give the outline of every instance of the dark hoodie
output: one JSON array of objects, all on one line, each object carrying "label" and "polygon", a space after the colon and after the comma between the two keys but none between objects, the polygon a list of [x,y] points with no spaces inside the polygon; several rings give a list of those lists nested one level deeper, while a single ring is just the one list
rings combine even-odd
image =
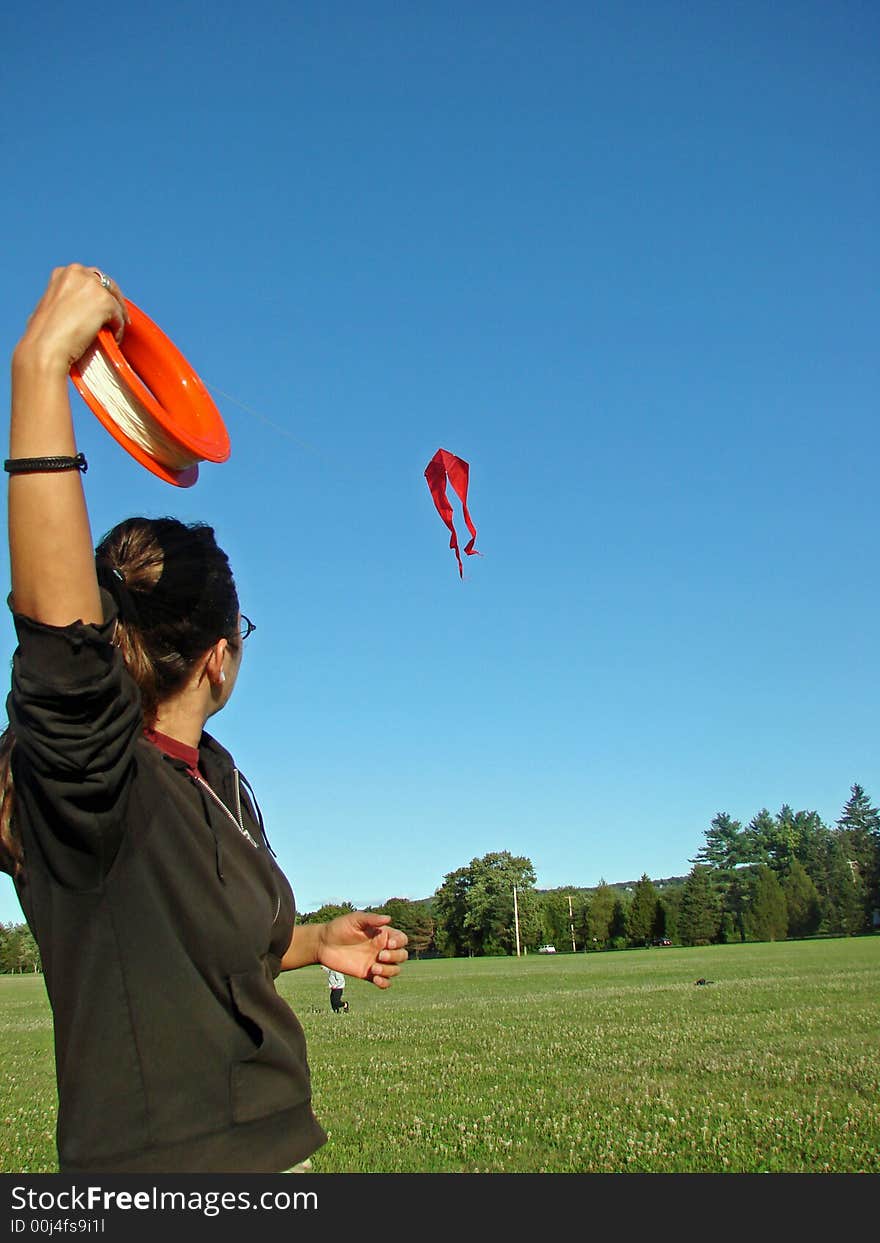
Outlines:
[{"label": "dark hoodie", "polygon": [[276,862],[229,754],[205,733],[198,750],[198,771],[211,790],[200,783],[184,759],[168,755],[143,736],[139,692],[110,641],[114,619],[105,596],[106,623],[53,628],[15,614],[18,641],[7,713],[17,742],[12,757],[18,826],[25,850],[25,880],[16,884],[22,908],[39,945],[54,1022],[59,1105],[57,1137],[62,1172],[275,1172],[309,1157],[327,1138],[311,1111],[309,1072],[302,1026],[273,985],[292,935],[295,911],[293,892]]}]

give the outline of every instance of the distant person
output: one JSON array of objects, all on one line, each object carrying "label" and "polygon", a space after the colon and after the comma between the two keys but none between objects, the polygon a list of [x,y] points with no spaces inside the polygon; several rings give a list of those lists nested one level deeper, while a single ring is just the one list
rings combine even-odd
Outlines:
[{"label": "distant person", "polygon": [[133,517],[117,525],[93,551],[68,394],[68,372],[106,324],[122,339],[127,313],[116,283],[96,270],[75,265],[55,271],[13,354],[10,443],[9,528],[13,611],[18,640],[0,758],[0,866],[11,873],[26,918],[40,949],[53,1016],[59,1105],[57,1137],[60,1170],[67,1172],[277,1172],[302,1164],[327,1138],[311,1109],[310,1075],[302,1026],[273,983],[279,972],[317,963],[387,988],[407,957],[405,936],[383,915],[354,911],[322,925],[295,925],[294,895],[271,850],[256,801],[229,754],[203,729],[233,693],[252,623],[242,614],[231,569],[209,525]]},{"label": "distant person", "polygon": [[344,974],[324,966],[324,970],[327,972],[329,989],[330,1005],[333,1012],[348,1012],[349,1008],[348,1002],[344,1000],[343,995],[346,982]]}]

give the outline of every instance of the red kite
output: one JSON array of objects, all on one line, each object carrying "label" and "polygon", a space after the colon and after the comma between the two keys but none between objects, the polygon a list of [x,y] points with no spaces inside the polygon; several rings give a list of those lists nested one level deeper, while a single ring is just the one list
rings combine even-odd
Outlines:
[{"label": "red kite", "polygon": [[446,492],[446,478],[462,503],[464,520],[472,537],[463,550],[466,555],[480,555],[475,549],[476,530],[469,513],[467,505],[469,466],[466,461],[443,449],[439,449],[426,467],[425,476],[437,510],[451,533],[450,546],[455,552],[458,564],[460,577],[463,577],[463,567],[453,520],[453,511]]}]

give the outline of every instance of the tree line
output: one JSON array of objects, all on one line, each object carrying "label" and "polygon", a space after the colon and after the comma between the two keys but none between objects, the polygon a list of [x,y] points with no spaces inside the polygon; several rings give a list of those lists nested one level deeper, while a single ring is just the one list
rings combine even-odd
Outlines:
[{"label": "tree line", "polygon": [[[688,875],[653,881],[644,873],[637,882],[608,884],[604,879],[592,890],[573,885],[539,892],[531,859],[504,851],[490,853],[446,875],[433,897],[418,902],[394,897],[380,907],[409,937],[412,956],[436,954],[449,956],[511,954],[519,950],[533,952],[546,943],[559,950],[596,951],[664,943],[690,945],[866,933],[880,927],[880,813],[861,786],[855,784],[836,824],[827,827],[815,811],[794,811],[786,804],[774,815],[763,808],[745,825],[721,811],[713,818]],[[303,919],[318,922],[354,908],[348,903],[320,908]]]},{"label": "tree line", "polygon": [[[827,827],[815,811],[794,811],[786,804],[775,815],[763,808],[745,825],[721,811],[712,819],[688,875],[653,881],[644,873],[638,881],[538,890],[532,860],[503,851],[489,853],[450,873],[431,897],[417,901],[396,897],[370,909],[390,914],[395,925],[408,934],[411,956],[476,956],[533,952],[547,943],[559,950],[598,951],[665,943],[688,945],[801,938],[816,935],[856,935],[880,928],[880,813],[861,786],[855,784],[836,824]],[[39,953],[27,925],[0,925],[0,972],[39,971]],[[300,923],[323,922],[356,908],[345,901],[301,915]]]}]

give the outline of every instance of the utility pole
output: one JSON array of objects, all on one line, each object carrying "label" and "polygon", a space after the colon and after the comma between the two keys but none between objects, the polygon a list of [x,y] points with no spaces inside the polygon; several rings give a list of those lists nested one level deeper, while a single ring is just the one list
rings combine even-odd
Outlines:
[{"label": "utility pole", "polygon": [[568,898],[570,921],[571,942],[573,954],[576,952],[576,948],[573,924],[572,899],[569,893]]},{"label": "utility pole", "polygon": [[514,910],[515,924],[516,948],[517,957],[521,956],[518,911],[517,892],[517,887],[513,886]]}]

